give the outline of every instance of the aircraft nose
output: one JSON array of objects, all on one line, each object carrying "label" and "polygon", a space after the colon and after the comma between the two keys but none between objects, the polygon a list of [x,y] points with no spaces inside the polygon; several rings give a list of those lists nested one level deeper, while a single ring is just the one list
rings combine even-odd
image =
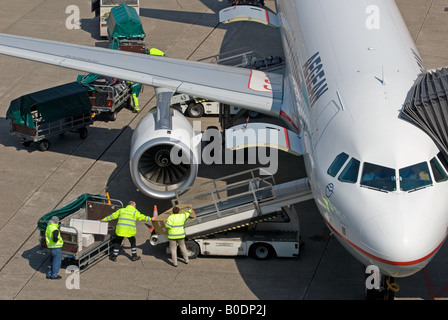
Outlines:
[{"label": "aircraft nose", "polygon": [[394,266],[417,266],[421,269],[422,262],[427,263],[432,256],[435,250],[441,243],[445,236],[447,226],[437,225],[430,218],[422,214],[409,211],[400,213],[395,212],[391,212],[379,215],[365,222],[362,230],[364,239],[363,243],[375,260]]}]

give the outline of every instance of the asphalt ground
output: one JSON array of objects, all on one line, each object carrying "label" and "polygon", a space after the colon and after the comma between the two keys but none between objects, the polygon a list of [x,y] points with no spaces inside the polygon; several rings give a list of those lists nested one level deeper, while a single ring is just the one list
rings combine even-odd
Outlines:
[{"label": "asphalt ground", "polygon": [[[219,300],[364,300],[364,267],[346,252],[326,228],[312,200],[295,205],[299,215],[304,246],[299,258],[289,259],[274,258],[268,261],[258,261],[248,257],[198,257],[186,265],[180,262],[178,268],[173,268],[163,246],[152,247],[149,243],[148,223],[139,222],[137,238],[138,254],[143,258],[136,262],[130,261],[130,243],[125,241],[117,263],[106,259],[80,274],[80,289],[67,289],[66,281],[70,274],[66,273],[67,263],[63,264],[60,274],[64,279],[57,281],[46,280],[45,274],[49,267],[49,256],[38,245],[37,221],[44,214],[84,193],[104,194],[107,186],[110,197],[125,202],[133,199],[142,213],[152,215],[155,203],[160,213],[170,207],[170,202],[147,198],[137,191],[130,177],[128,158],[132,133],[138,123],[155,104],[154,90],[146,86],[140,97],[141,112],[137,114],[125,109],[120,112],[116,121],[94,121],[85,140],[72,133],[50,139],[50,149],[44,152],[38,150],[37,143],[25,148],[16,136],[10,134],[10,122],[5,118],[10,101],[25,94],[73,81],[80,72],[0,55],[0,300],[185,300]],[[228,3],[211,0],[141,0],[141,18],[149,46],[158,48],[175,58],[196,60],[237,49],[242,52],[255,49],[266,55],[283,55],[278,31],[258,24],[243,22],[226,25],[219,24],[217,12]],[[99,37],[99,21],[90,10],[90,1],[62,0],[0,0],[0,32],[94,46],[105,46],[107,41]],[[433,68],[448,65],[448,0],[398,0],[398,4],[427,68]],[[395,299],[429,300],[448,297],[447,248],[446,243],[430,264],[418,274],[397,281],[400,287]],[[304,172],[301,160],[281,153],[278,179],[304,177]],[[233,173],[248,167],[232,165],[201,165],[197,183]],[[65,11],[71,4],[80,9],[80,29],[67,29],[66,23],[72,11]],[[201,118],[202,129],[218,124],[217,117],[209,116]],[[267,6],[274,7],[273,1],[267,0]],[[294,302],[287,306],[294,309]],[[263,117],[262,121],[274,121]]]}]

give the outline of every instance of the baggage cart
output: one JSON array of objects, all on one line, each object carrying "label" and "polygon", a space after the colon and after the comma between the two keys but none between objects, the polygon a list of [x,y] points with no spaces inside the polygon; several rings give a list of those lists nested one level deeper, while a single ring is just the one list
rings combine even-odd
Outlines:
[{"label": "baggage cart", "polygon": [[12,101],[6,115],[11,121],[11,133],[19,137],[23,145],[28,146],[33,142],[38,143],[42,151],[48,150],[50,143],[49,138],[57,135],[61,136],[68,132],[75,132],[79,134],[81,139],[85,139],[88,134],[87,127],[92,123],[91,110],[91,104],[85,88],[75,82],[66,84],[25,95]]},{"label": "baggage cart", "polygon": [[122,201],[106,198],[105,196],[88,194],[83,194],[75,200],[63,206],[44,215],[38,222],[38,227],[40,231],[39,239],[39,243],[42,248],[46,248],[45,233],[48,221],[55,215],[60,219],[60,230],[61,236],[64,242],[62,249],[62,258],[72,264],[77,266],[81,273],[110,255],[113,247],[113,242],[117,220],[108,222],[108,227],[107,234],[93,234],[93,239],[86,245],[83,243],[85,236],[80,230],[70,226],[70,219],[80,219],[97,221],[104,218],[119,209],[123,207]]},{"label": "baggage cart", "polygon": [[126,51],[138,53],[147,53],[146,45],[144,41],[146,35],[143,29],[142,23],[139,16],[138,8],[124,4],[120,4],[120,5],[113,7],[110,12],[107,22],[107,33],[110,44],[109,47],[116,50]]},{"label": "baggage cart", "polygon": [[102,76],[95,74],[90,74],[86,75],[79,75],[77,79],[78,83],[84,86],[87,90],[92,107],[91,108],[92,112],[96,114],[106,114],[110,121],[115,121],[118,113],[123,107],[132,108],[131,84],[124,81]]},{"label": "baggage cart", "polygon": [[95,12],[95,16],[99,16],[100,25],[99,23],[100,31],[100,37],[108,37],[108,21],[110,13],[113,8],[122,4],[125,4],[135,9],[138,15],[140,11],[139,6],[139,0],[91,0],[91,12]]}]

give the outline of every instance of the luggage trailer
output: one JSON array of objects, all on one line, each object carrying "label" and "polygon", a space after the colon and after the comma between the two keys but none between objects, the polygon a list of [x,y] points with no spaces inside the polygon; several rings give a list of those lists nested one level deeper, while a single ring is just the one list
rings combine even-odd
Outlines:
[{"label": "luggage trailer", "polygon": [[11,120],[11,128],[10,133],[20,137],[22,145],[27,146],[34,142],[39,144],[39,148],[43,151],[48,150],[50,143],[49,138],[56,135],[62,136],[67,132],[75,132],[79,134],[81,139],[85,139],[88,135],[87,127],[92,124],[92,106],[86,91],[83,87],[75,82],[73,82],[25,95],[12,101],[7,113],[7,118]]}]

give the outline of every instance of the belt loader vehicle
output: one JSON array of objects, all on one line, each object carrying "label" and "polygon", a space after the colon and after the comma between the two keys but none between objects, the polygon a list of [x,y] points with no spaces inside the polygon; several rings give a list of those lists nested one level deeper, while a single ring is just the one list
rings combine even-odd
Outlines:
[{"label": "belt loader vehicle", "polygon": [[[187,94],[175,94],[171,99],[171,106],[189,117],[194,118],[199,118],[205,115],[220,115],[222,106],[221,103],[193,97]],[[230,114],[233,115],[237,114],[241,109],[230,105]],[[252,115],[255,116],[255,114]]]},{"label": "belt loader vehicle", "polygon": [[[273,176],[261,177],[257,175],[257,170],[249,170],[240,173],[179,190],[175,199],[172,200],[172,205],[181,207],[181,211],[192,208],[195,214],[185,222],[186,245],[190,258],[195,258],[199,255],[244,256],[250,255],[257,259],[268,259],[273,256],[282,257],[293,257],[298,256],[300,248],[300,238],[299,223],[297,215],[292,204],[313,198],[309,187],[307,178],[280,184],[276,184]],[[157,245],[168,241],[167,231],[164,226],[164,222],[171,212],[171,209],[152,219],[154,230],[150,241],[151,245]],[[206,191],[190,192],[192,188],[198,188]]]},{"label": "belt loader vehicle", "polygon": [[[217,102],[195,97],[185,94],[174,94],[171,99],[170,105],[184,114],[193,118],[198,118],[204,115],[219,115],[225,117],[232,117],[232,123],[241,116],[245,114],[246,110],[233,106],[227,106]],[[280,73],[283,72],[284,62],[282,58],[278,56],[275,57],[271,56],[266,57],[260,53],[254,50],[241,53],[233,51],[200,59],[201,62],[208,62],[214,64],[226,65]],[[248,115],[253,118],[257,117],[258,113],[254,111],[247,111]]]}]

